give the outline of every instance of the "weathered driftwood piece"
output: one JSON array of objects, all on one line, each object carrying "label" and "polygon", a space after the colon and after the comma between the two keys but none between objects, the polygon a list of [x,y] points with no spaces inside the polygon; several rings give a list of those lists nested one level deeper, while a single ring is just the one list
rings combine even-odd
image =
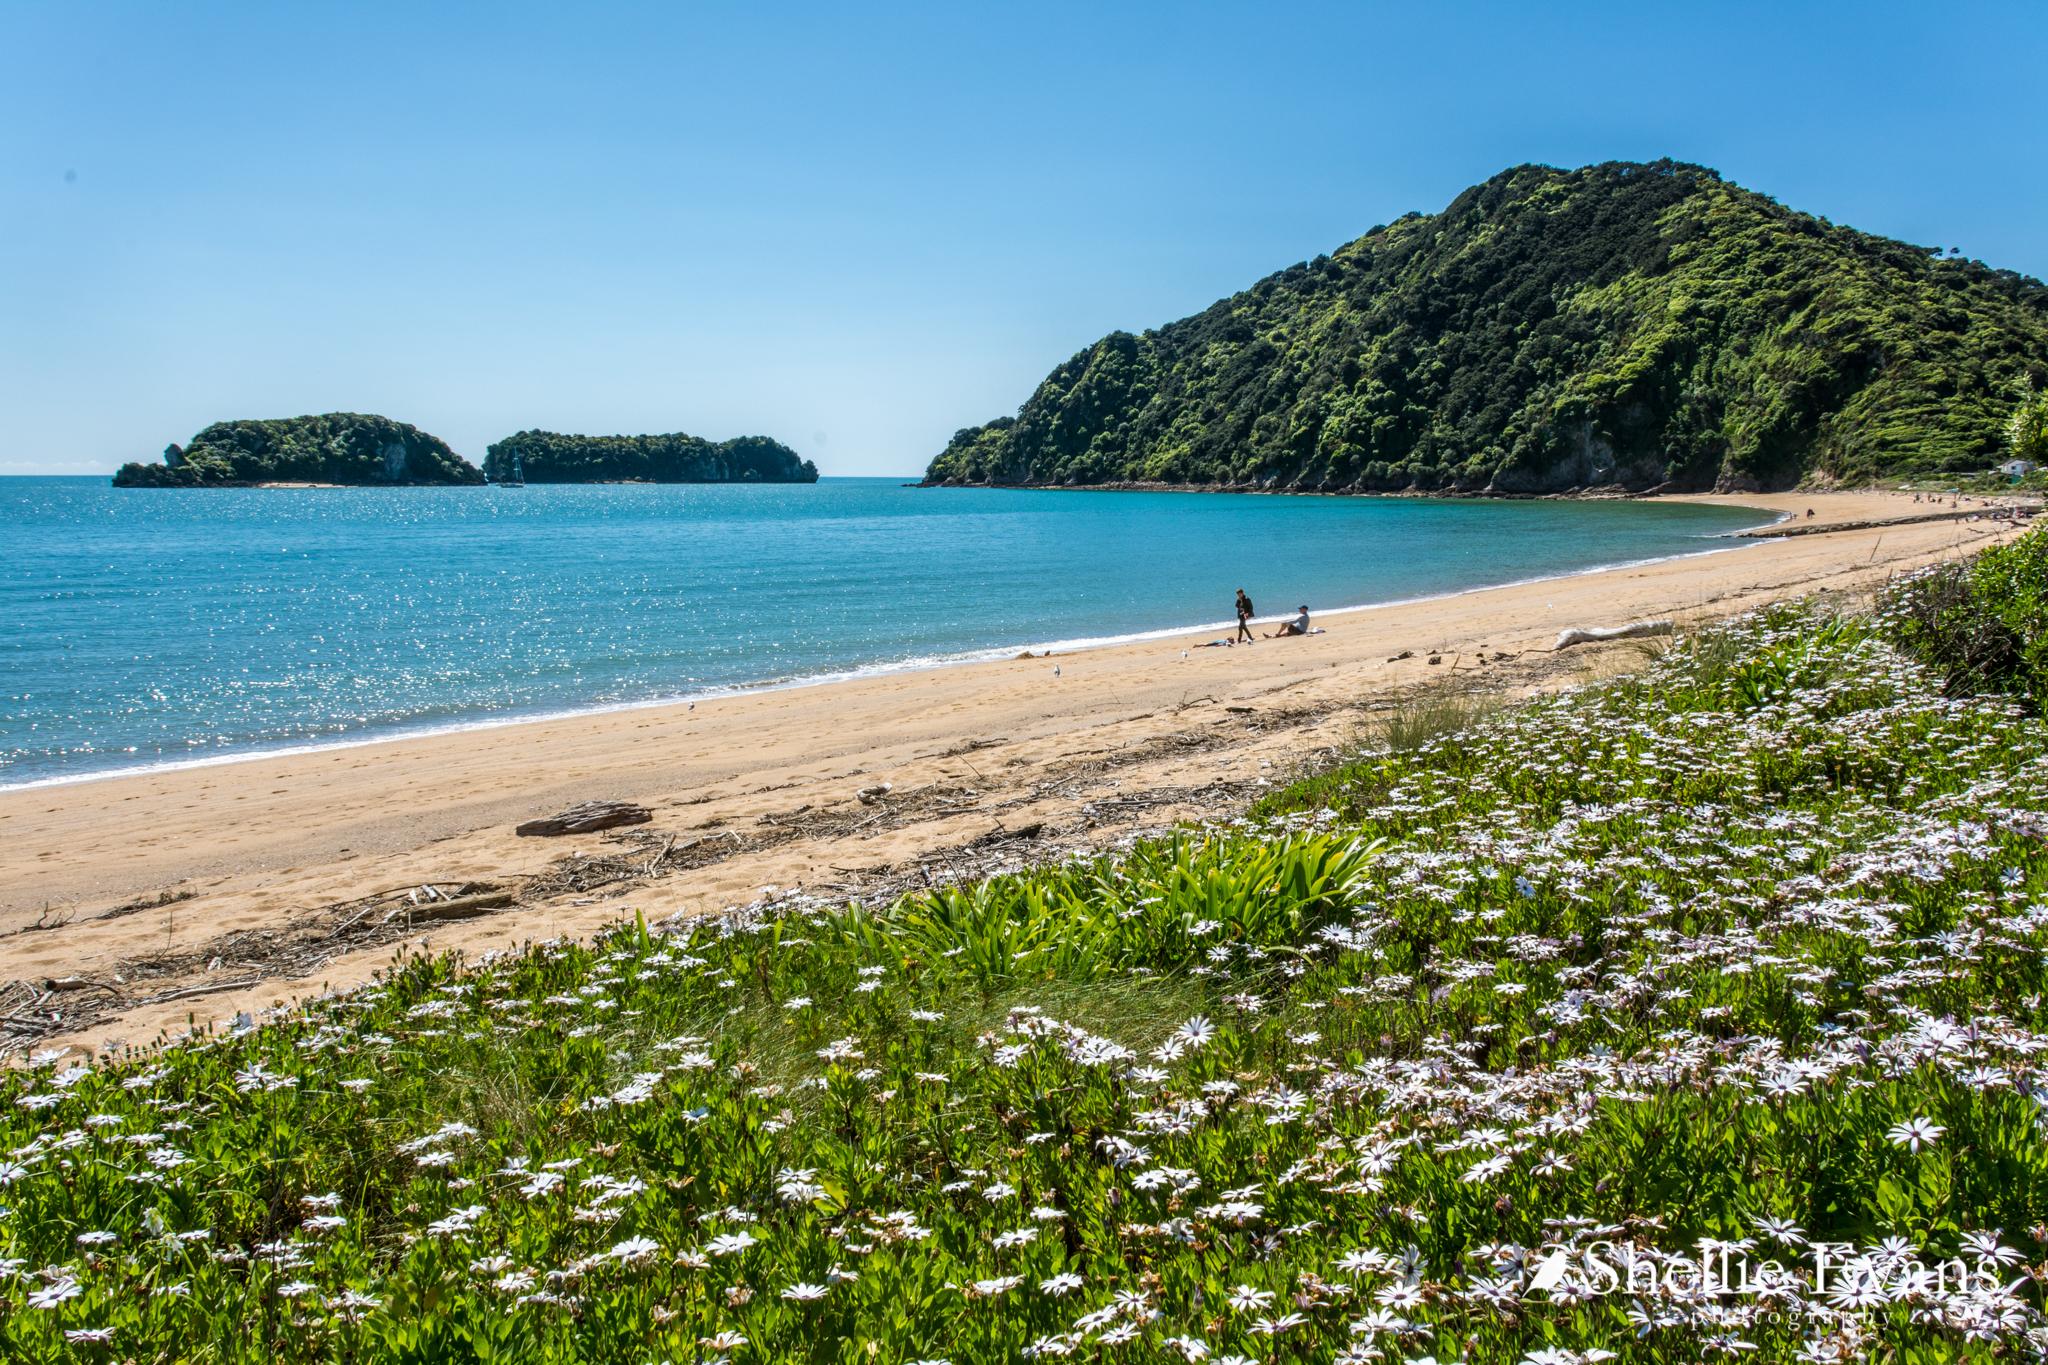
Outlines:
[{"label": "weathered driftwood piece", "polygon": [[511,891],[496,891],[426,903],[401,905],[384,916],[387,922],[400,919],[414,923],[453,920],[476,917],[513,904],[516,898]]},{"label": "weathered driftwood piece", "polygon": [[1669,635],[1674,631],[1674,623],[1667,619],[1635,622],[1615,627],[1570,628],[1560,632],[1553,646],[1554,651],[1584,643]]},{"label": "weathered driftwood piece", "polygon": [[69,977],[45,979],[43,983],[46,990],[53,993],[81,990],[102,990],[116,995],[120,992],[111,984],[75,976]]},{"label": "weathered driftwood piece", "polygon": [[653,817],[646,807],[624,802],[593,802],[579,805],[552,817],[525,822],[516,827],[516,834],[524,836],[554,836],[590,833],[621,826],[648,823]]},{"label": "weathered driftwood piece", "polygon": [[252,987],[260,983],[262,977],[248,977],[229,981],[204,984],[176,990],[145,999],[139,1004],[156,1004]]}]

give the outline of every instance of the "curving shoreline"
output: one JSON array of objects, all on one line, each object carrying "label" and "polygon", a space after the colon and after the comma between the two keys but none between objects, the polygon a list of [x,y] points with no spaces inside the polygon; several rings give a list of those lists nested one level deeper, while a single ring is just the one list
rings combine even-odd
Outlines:
[{"label": "curving shoreline", "polygon": [[[115,974],[138,955],[193,957],[178,986],[233,985],[232,973],[205,969],[225,937],[284,933],[338,902],[433,880],[520,884],[571,851],[602,853],[602,839],[520,840],[512,824],[595,798],[641,801],[682,848],[704,845],[688,862],[617,899],[566,892],[524,900],[513,909],[408,935],[401,943],[478,950],[541,935],[584,933],[634,908],[654,917],[748,901],[760,886],[862,887],[862,869],[900,868],[1026,825],[1109,838],[1121,819],[1165,820],[1219,809],[1191,793],[1246,790],[1298,757],[1341,742],[1369,711],[1408,690],[1445,681],[1508,693],[1557,685],[1627,646],[1548,653],[1558,629],[1658,616],[1703,620],[1794,594],[1861,591],[1889,575],[2007,534],[1989,521],[1903,522],[1913,505],[1881,494],[1726,498],[1769,513],[1823,507],[1836,533],[1720,542],[1730,550],[1333,616],[1328,635],[1235,649],[1193,650],[1187,633],[1070,654],[1058,678],[1043,660],[1000,660],[294,754],[0,793],[0,817],[15,835],[0,850],[0,981]],[[198,999],[127,1009],[93,1028],[87,1042],[144,1041],[196,1011],[202,1020],[369,977],[397,944],[330,954],[309,977],[272,974]],[[896,791],[950,794],[878,824],[855,792],[887,782]]]},{"label": "curving shoreline", "polygon": [[[365,747],[510,727],[560,722],[643,710],[690,706],[718,699],[835,686],[870,679],[1036,657],[1063,656],[1232,631],[1234,620],[1181,623],[1114,635],[1011,641],[968,650],[712,686],[662,696],[529,712],[511,712],[383,730],[359,736],[258,745],[187,758],[161,759],[130,766],[48,775],[10,783],[0,771],[0,795]],[[1701,535],[1702,547],[1638,559],[1621,560],[1413,596],[1317,608],[1317,620],[1446,601],[1473,594],[1548,583],[1739,550],[1744,538],[1770,536],[1793,515],[1785,512],[1762,525]],[[1253,617],[1255,626],[1270,627],[1292,618],[1290,612]]]}]

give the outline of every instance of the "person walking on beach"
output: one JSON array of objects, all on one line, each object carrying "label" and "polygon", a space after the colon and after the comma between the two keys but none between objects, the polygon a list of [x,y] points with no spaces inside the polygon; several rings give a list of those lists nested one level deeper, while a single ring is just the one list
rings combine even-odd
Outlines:
[{"label": "person walking on beach", "polygon": [[1235,608],[1237,621],[1237,634],[1233,639],[1251,642],[1257,638],[1249,628],[1249,624],[1255,613],[1253,603],[1241,587],[1236,592]]}]

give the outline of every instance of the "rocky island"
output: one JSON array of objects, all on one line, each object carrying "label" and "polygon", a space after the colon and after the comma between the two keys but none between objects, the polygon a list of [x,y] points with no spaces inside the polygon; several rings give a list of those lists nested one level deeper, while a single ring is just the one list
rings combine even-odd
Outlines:
[{"label": "rocky island", "polygon": [[614,482],[685,483],[731,482],[814,483],[819,476],[815,465],[775,439],[748,435],[716,443],[684,433],[624,436],[583,436],[528,429],[488,446],[483,470],[493,481],[511,480],[516,470],[527,483]]},{"label": "rocky island", "polygon": [[1462,193],[1438,215],[1411,214],[1159,330],[1111,334],[1056,367],[1015,415],[959,431],[928,467],[927,484],[1210,487],[1248,490],[1551,493],[1594,490],[1733,491],[1984,471],[2000,456],[2016,411],[2048,381],[2048,288],[2038,280],[1798,214],[1703,167],[1669,162],[1514,168]]},{"label": "rocky island", "polygon": [[375,414],[332,413],[271,420],[242,420],[216,423],[199,432],[187,446],[167,446],[162,464],[127,463],[113,477],[114,486],[159,488],[246,487],[288,483],[354,486],[478,485],[484,482],[482,473],[438,438],[411,425]]}]

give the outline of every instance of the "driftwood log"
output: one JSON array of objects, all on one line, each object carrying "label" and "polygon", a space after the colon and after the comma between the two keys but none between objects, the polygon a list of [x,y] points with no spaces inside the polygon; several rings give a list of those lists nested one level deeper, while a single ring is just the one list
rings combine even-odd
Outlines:
[{"label": "driftwood log", "polygon": [[525,822],[516,827],[516,834],[524,836],[555,836],[590,833],[621,826],[649,823],[653,816],[646,807],[624,802],[593,802],[579,805],[551,817]]},{"label": "driftwood log", "polygon": [[414,923],[464,919],[485,915],[493,910],[510,906],[516,902],[516,895],[509,891],[493,891],[480,894],[437,901],[402,905],[391,910],[384,917],[385,921],[405,920]]},{"label": "driftwood log", "polygon": [[1675,631],[1671,620],[1650,620],[1612,627],[1569,628],[1560,632],[1553,646],[1554,651],[1585,643],[1668,635]]}]

